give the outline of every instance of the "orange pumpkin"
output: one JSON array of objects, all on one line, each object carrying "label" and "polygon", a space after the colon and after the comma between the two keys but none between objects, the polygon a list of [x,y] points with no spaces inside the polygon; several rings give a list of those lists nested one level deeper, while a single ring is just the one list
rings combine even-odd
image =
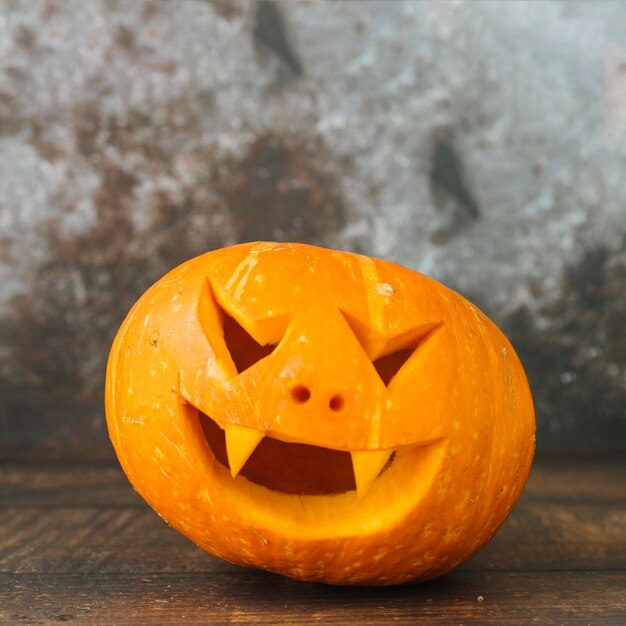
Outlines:
[{"label": "orange pumpkin", "polygon": [[298,579],[348,584],[388,584],[430,579],[452,570],[477,552],[494,534],[520,497],[533,458],[535,425],[531,394],[521,365],[508,340],[489,319],[463,297],[419,273],[382,260],[298,244],[254,243],[217,250],[191,260],[170,272],[149,289],[130,311],[113,344],[107,371],[106,404],[109,432],[121,464],[136,490],[171,525],[212,554],[238,564],[260,567]]}]

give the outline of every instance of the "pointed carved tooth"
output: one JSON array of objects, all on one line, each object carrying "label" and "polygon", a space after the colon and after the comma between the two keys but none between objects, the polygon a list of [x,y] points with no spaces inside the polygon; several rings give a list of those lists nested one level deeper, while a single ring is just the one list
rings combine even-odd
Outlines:
[{"label": "pointed carved tooth", "polygon": [[353,466],[353,470],[357,491],[357,495],[361,497],[365,496],[385,465],[393,452],[393,450],[376,450],[372,451],[357,451],[351,452]]},{"label": "pointed carved tooth", "polygon": [[259,443],[263,437],[263,433],[258,430],[239,425],[230,424],[225,427],[225,438],[227,455],[231,473],[233,478],[237,475]]}]

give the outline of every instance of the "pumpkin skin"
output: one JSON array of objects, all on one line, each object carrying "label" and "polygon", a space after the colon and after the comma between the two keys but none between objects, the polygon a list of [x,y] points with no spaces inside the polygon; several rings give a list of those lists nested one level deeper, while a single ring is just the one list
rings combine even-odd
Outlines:
[{"label": "pumpkin skin", "polygon": [[535,424],[532,399],[524,371],[511,345],[497,327],[469,301],[430,278],[390,262],[299,244],[251,243],[213,251],[186,262],[155,283],[132,308],[114,342],[107,367],[106,410],[110,436],[123,469],[136,490],[164,520],[208,552],[234,563],[262,568],[298,579],[339,584],[387,585],[434,578],[456,568],[483,547],[500,527],[520,496],[533,460]]}]

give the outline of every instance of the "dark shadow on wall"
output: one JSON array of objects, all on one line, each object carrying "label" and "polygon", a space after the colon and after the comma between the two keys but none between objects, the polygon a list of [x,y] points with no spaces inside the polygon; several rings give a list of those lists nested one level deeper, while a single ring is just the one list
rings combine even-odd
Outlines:
[{"label": "dark shadow on wall", "polygon": [[[626,441],[626,334],[624,330],[626,315],[626,258],[619,259],[604,246],[587,250],[578,263],[567,268],[562,279],[559,297],[554,299],[540,311],[541,323],[525,305],[504,318],[493,311],[486,310],[500,326],[514,346],[525,368],[533,393],[538,424],[537,442],[539,448],[546,446],[594,446],[610,448]],[[478,300],[467,294],[468,298],[481,306]]]},{"label": "dark shadow on wall", "polygon": [[[171,175],[176,151],[160,138],[160,127],[147,113],[131,112],[127,121],[103,116],[97,107],[86,106],[77,112],[73,129],[78,157],[96,163],[101,181],[93,196],[97,217],[94,227],[80,234],[67,234],[54,219],[39,226],[50,256],[24,294],[15,297],[0,324],[0,334],[8,357],[7,374],[0,382],[0,447],[43,446],[76,454],[94,448],[106,457],[109,453],[103,418],[103,388],[106,359],[115,333],[134,301],[159,277],[188,258],[235,241],[265,240],[292,240],[322,245],[346,224],[348,210],[342,195],[339,172],[345,167],[316,137],[260,133],[240,156],[219,156],[212,146],[199,147],[192,156],[202,169],[199,182],[184,189],[184,198],[175,199],[159,191],[142,210],[146,221],[140,227],[133,218],[137,190],[145,176]],[[54,160],[65,156],[42,140],[35,125],[26,125],[32,132],[32,144],[42,157]],[[107,156],[112,151],[118,155],[140,158],[143,167],[136,171]],[[194,133],[194,114],[191,106],[182,133]],[[170,110],[172,115],[183,106],[180,102]],[[217,215],[222,226],[211,226]],[[60,196],[56,201],[62,204],[68,200]],[[176,128],[172,120],[166,127]]]}]

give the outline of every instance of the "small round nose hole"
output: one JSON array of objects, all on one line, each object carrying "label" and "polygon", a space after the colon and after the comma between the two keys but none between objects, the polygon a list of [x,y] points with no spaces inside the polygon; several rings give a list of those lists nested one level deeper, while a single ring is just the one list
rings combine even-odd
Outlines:
[{"label": "small round nose hole", "polygon": [[304,403],[308,401],[311,396],[311,392],[306,386],[302,385],[296,385],[291,391],[291,395],[295,402],[300,403]]},{"label": "small round nose hole", "polygon": [[332,411],[340,411],[344,408],[345,402],[344,397],[340,395],[336,395],[331,398],[329,402],[329,406]]}]

